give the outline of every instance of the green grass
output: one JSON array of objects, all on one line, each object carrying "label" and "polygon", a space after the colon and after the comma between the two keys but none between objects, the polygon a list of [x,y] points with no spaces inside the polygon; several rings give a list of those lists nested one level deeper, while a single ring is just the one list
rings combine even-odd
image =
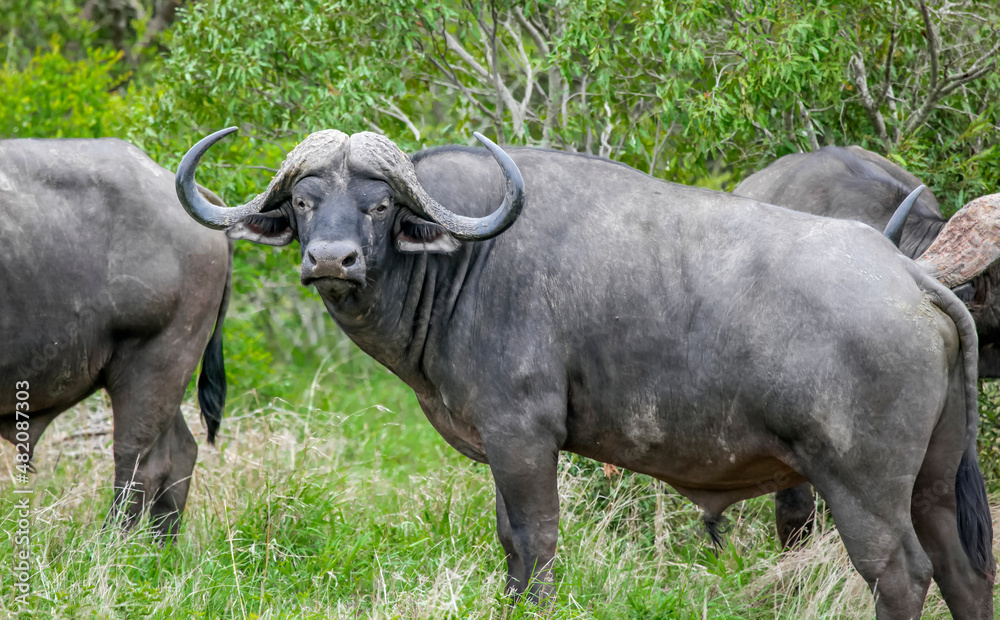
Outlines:
[{"label": "green grass", "polygon": [[[161,549],[143,529],[124,537],[101,526],[111,498],[110,435],[70,436],[89,425],[110,423],[107,400],[97,396],[60,417],[46,433],[35,456],[39,472],[34,478],[32,604],[24,618],[583,618],[608,619],[872,617],[874,609],[865,585],[851,567],[835,531],[827,523],[803,552],[781,555],[773,535],[773,510],[768,498],[741,503],[728,511],[732,524],[727,547],[716,556],[703,532],[697,508],[656,481],[626,472],[608,479],[599,464],[564,454],[560,471],[561,516],[556,602],[547,613],[527,604],[509,608],[502,592],[506,565],[494,532],[493,488],[487,467],[471,462],[450,449],[425,420],[408,388],[356,350],[338,346],[320,363],[274,366],[272,388],[285,386],[283,399],[244,389],[232,397],[217,447],[208,446],[193,402],[183,410],[201,446],[182,533],[175,545]],[[6,477],[0,493],[3,532],[14,533],[13,494]],[[948,617],[939,596],[929,598],[925,617]],[[6,584],[0,617],[17,616]],[[0,537],[0,558],[12,558],[12,535]],[[11,468],[13,451],[3,442],[0,459]]]}]

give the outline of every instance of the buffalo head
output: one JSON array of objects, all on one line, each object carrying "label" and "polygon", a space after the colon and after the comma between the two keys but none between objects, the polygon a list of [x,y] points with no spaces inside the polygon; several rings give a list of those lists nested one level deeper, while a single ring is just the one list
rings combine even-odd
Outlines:
[{"label": "buffalo head", "polygon": [[237,128],[227,128],[202,139],[184,156],[176,175],[177,192],[184,207],[201,225],[226,230],[228,237],[281,246],[298,239],[302,255],[300,278],[304,285],[315,284],[322,295],[338,297],[363,288],[374,279],[373,267],[386,260],[388,253],[449,253],[459,247],[459,241],[479,241],[497,236],[513,224],[523,207],[523,180],[513,160],[497,146],[479,133],[474,134],[494,156],[506,176],[506,195],[500,207],[487,217],[473,218],[455,214],[436,202],[420,184],[411,161],[392,141],[376,133],[364,132],[349,136],[333,129],[312,133],[289,154],[265,191],[243,206],[225,209],[208,202],[198,192],[194,179],[195,167],[208,148]]}]

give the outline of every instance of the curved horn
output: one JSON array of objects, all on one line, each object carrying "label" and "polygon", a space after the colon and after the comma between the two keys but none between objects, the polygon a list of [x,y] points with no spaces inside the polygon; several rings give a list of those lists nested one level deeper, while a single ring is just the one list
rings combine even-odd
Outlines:
[{"label": "curved horn", "polygon": [[352,168],[383,179],[398,192],[406,196],[414,209],[423,216],[441,225],[458,240],[477,241],[490,239],[502,233],[516,221],[524,205],[524,184],[523,179],[515,163],[501,148],[477,132],[473,135],[489,149],[504,173],[506,190],[502,204],[492,214],[479,218],[458,215],[447,209],[431,197],[418,181],[414,167],[407,156],[393,143],[383,136],[369,132],[362,132],[351,136],[350,164]]},{"label": "curved horn", "polygon": [[911,210],[917,199],[926,187],[925,185],[920,185],[909,194],[899,206],[892,216],[883,233],[896,247],[899,247],[902,233],[906,220]]},{"label": "curved horn", "polygon": [[185,209],[196,221],[209,228],[220,230],[226,229],[247,215],[260,212],[260,208],[253,204],[232,208],[223,208],[209,202],[199,191],[195,179],[195,170],[201,158],[209,148],[224,137],[237,131],[238,127],[229,127],[205,137],[187,152],[178,167],[175,179],[175,186],[178,198]]},{"label": "curved horn", "polygon": [[474,241],[489,239],[500,234],[509,228],[517,219],[524,205],[524,183],[520,172],[513,160],[503,150],[490,140],[478,132],[474,132],[474,137],[482,143],[492,154],[504,172],[506,192],[501,206],[489,215],[481,218],[473,218],[457,215],[446,209],[428,196],[428,202],[423,206],[428,215],[458,239]]},{"label": "curved horn", "polygon": [[948,222],[932,244],[916,261],[929,273],[950,288],[954,288],[978,275],[993,263],[1000,255],[1000,193],[976,198],[958,211]]}]

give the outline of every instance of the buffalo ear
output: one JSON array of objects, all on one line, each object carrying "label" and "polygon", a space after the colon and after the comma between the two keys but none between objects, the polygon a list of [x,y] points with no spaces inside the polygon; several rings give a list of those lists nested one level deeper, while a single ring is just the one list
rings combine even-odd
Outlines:
[{"label": "buffalo ear", "polygon": [[393,232],[397,248],[400,252],[411,253],[452,253],[462,245],[443,227],[436,223],[421,218],[408,209],[402,207],[395,223]]},{"label": "buffalo ear", "polygon": [[289,244],[296,236],[283,211],[277,210],[272,212],[260,213],[247,216],[225,230],[227,235],[231,240],[243,239],[262,244],[276,246],[283,246]]}]

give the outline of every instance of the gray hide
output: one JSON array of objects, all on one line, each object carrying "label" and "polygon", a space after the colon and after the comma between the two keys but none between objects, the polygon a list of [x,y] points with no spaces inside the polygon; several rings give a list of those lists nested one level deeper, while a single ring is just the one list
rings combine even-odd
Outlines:
[{"label": "gray hide", "polygon": [[[882,231],[904,197],[922,183],[917,177],[881,156],[856,146],[842,147],[829,146],[814,152],[788,155],[749,177],[736,187],[734,194],[808,213],[863,222]],[[1000,264],[994,264],[974,278],[960,291],[970,307],[979,337],[979,378],[1000,378]],[[903,229],[900,250],[909,257],[916,258],[923,254],[944,228],[948,221],[943,217],[937,199],[926,189],[918,199]]]}]

